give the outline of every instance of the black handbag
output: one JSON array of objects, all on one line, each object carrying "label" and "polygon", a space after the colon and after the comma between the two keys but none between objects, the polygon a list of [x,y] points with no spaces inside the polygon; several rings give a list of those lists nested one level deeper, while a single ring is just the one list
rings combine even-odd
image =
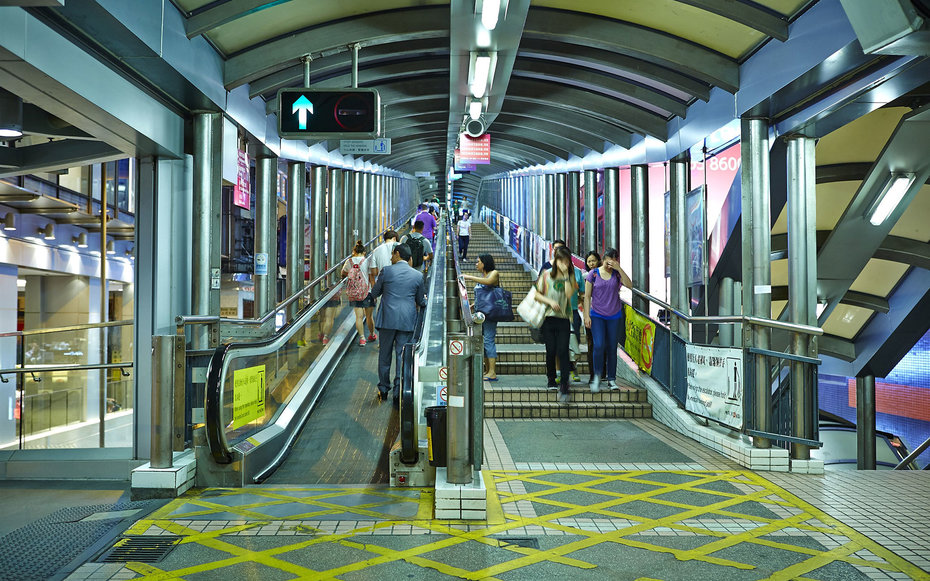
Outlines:
[{"label": "black handbag", "polygon": [[512,305],[512,293],[498,286],[488,286],[479,284],[474,287],[475,299],[475,311],[484,313],[486,320],[490,322],[506,322],[513,321],[514,317]]}]

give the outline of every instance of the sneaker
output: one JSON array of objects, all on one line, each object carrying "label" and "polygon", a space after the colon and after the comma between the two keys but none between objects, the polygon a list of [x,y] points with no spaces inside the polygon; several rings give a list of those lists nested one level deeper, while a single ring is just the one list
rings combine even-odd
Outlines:
[{"label": "sneaker", "polygon": [[581,380],[575,371],[572,371],[570,375],[571,381],[575,383],[580,383]]},{"label": "sneaker", "polygon": [[368,342],[373,342],[377,340],[377,336],[375,333],[371,333],[368,337]]},{"label": "sneaker", "polygon": [[360,338],[359,341],[359,346],[365,346],[366,344],[366,339],[364,338]]},{"label": "sneaker", "polygon": [[555,378],[555,380],[554,380],[556,384],[560,384],[561,382],[561,375],[562,374],[558,373]]},{"label": "sneaker", "polygon": [[591,381],[590,386],[591,392],[594,393],[598,393],[600,390],[600,379],[598,376],[594,376]]},{"label": "sneaker", "polygon": [[549,383],[547,387],[548,390],[558,390],[559,388],[558,384],[554,383]]},{"label": "sneaker", "polygon": [[612,390],[619,390],[619,386],[616,385],[614,381],[610,380],[609,379],[606,383],[606,385],[607,389]]},{"label": "sneaker", "polygon": [[321,340],[323,345],[324,345],[328,344],[329,340],[329,338],[327,335],[323,335]]},{"label": "sneaker", "polygon": [[561,392],[558,397],[559,403],[564,404],[568,404],[570,400],[570,397],[568,392]]}]

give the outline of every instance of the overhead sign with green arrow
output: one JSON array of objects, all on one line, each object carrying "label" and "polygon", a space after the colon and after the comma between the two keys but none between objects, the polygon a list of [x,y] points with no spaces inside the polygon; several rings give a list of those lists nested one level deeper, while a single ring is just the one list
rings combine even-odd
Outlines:
[{"label": "overhead sign with green arrow", "polygon": [[335,139],[354,139],[375,138],[380,136],[380,97],[375,89],[340,89],[336,90],[292,89],[280,89],[278,96],[278,121],[279,133],[282,138],[312,140]]}]

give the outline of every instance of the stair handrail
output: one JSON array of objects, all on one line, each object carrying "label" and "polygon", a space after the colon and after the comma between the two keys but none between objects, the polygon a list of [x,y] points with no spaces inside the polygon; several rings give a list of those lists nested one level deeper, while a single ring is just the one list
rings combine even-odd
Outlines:
[{"label": "stair handrail", "polygon": [[448,213],[447,214],[447,228],[449,229],[451,245],[453,252],[453,261],[455,272],[455,279],[458,292],[461,311],[467,334],[473,334],[473,328],[475,323],[475,319],[471,312],[471,306],[468,298],[467,287],[465,284],[459,258],[457,251],[458,247],[458,239],[457,228],[455,228]]},{"label": "stair handrail", "polygon": [[892,470],[904,470],[909,469],[908,465],[914,461],[918,456],[930,446],[930,436],[927,439],[910,453],[898,464]]}]

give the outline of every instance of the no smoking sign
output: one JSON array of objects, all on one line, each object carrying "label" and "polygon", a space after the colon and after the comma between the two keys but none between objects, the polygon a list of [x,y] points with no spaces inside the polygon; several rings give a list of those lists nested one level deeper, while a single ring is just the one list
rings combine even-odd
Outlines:
[{"label": "no smoking sign", "polygon": [[460,340],[454,340],[450,342],[449,350],[450,354],[455,355],[461,355],[464,351],[464,343]]},{"label": "no smoking sign", "polygon": [[443,381],[447,380],[448,376],[448,368],[446,367],[440,367],[439,372],[439,379]]}]

